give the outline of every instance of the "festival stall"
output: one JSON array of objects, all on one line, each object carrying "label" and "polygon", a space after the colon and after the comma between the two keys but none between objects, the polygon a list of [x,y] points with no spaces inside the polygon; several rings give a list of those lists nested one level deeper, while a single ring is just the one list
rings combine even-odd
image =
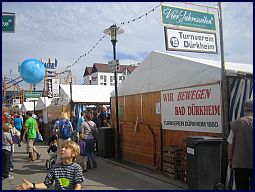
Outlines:
[{"label": "festival stall", "polygon": [[111,91],[115,88],[113,86],[91,85],[72,85],[71,89],[70,90],[70,85],[66,85],[60,84],[59,97],[60,98],[56,98],[52,99],[51,103],[48,107],[43,109],[44,119],[44,123],[46,124],[50,124],[56,120],[56,118],[60,118],[62,112],[66,112],[70,118],[70,115],[71,111],[75,111],[76,116],[80,116],[80,113],[86,109],[86,107],[96,106],[101,105],[109,105],[110,103],[110,95]]},{"label": "festival stall", "polygon": [[[184,140],[189,136],[207,136],[226,137],[223,129],[222,114],[221,79],[221,65],[220,61],[214,61],[162,53],[153,51],[126,79],[118,88],[119,99],[120,141],[121,153],[122,159],[128,161],[156,169],[162,169],[162,155],[164,146],[177,146],[185,151],[186,144]],[[252,65],[248,64],[233,63],[225,62],[226,70],[228,92],[229,96],[226,102],[229,104],[229,121],[240,117],[243,113],[243,104],[246,99],[252,98],[253,92],[253,83],[252,79],[253,73]],[[116,127],[114,90],[111,94],[112,120],[113,127]]]}]

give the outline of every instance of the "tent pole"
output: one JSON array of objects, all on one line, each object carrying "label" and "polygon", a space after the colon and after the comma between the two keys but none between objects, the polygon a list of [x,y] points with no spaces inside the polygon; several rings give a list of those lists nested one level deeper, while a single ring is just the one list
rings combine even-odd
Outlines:
[{"label": "tent pole", "polygon": [[223,137],[229,136],[228,135],[229,131],[228,118],[228,108],[227,91],[226,74],[225,66],[224,51],[223,28],[222,17],[221,2],[218,3],[219,9],[219,23],[220,41],[221,59],[221,81],[222,99],[222,117],[223,123],[222,121],[223,129]]}]

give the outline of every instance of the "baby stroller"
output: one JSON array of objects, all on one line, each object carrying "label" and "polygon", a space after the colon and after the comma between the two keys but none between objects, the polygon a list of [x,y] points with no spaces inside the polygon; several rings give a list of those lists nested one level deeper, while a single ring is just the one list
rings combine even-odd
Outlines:
[{"label": "baby stroller", "polygon": [[46,160],[46,164],[45,165],[47,170],[51,169],[52,166],[56,163],[57,155],[57,148],[58,150],[57,146],[58,148],[57,143],[57,139],[54,135],[52,139],[52,140],[48,149],[47,150],[47,151],[50,156],[50,158]]}]

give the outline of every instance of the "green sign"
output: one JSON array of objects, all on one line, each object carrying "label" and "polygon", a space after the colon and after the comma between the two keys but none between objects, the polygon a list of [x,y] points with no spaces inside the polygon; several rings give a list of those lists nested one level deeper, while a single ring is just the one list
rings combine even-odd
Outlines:
[{"label": "green sign", "polygon": [[161,7],[162,21],[164,25],[168,25],[179,26],[195,28],[207,30],[212,30],[216,31],[215,18],[214,14],[198,11],[180,8],[165,5],[161,5]]},{"label": "green sign", "polygon": [[24,95],[25,98],[37,98],[42,97],[42,92],[25,92]]},{"label": "green sign", "polygon": [[15,30],[15,15],[13,14],[8,14],[4,15],[3,13],[2,18],[2,32],[13,32],[14,34]]}]

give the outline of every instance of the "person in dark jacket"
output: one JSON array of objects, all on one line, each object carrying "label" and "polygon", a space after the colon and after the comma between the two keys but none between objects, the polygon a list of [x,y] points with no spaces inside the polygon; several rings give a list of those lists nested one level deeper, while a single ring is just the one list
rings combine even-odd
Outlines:
[{"label": "person in dark jacket", "polygon": [[252,178],[253,168],[253,100],[247,100],[244,105],[244,112],[245,112],[244,116],[230,123],[231,130],[228,139],[228,157],[229,165],[235,171],[235,175],[236,189],[239,190],[247,190],[251,189]]}]

